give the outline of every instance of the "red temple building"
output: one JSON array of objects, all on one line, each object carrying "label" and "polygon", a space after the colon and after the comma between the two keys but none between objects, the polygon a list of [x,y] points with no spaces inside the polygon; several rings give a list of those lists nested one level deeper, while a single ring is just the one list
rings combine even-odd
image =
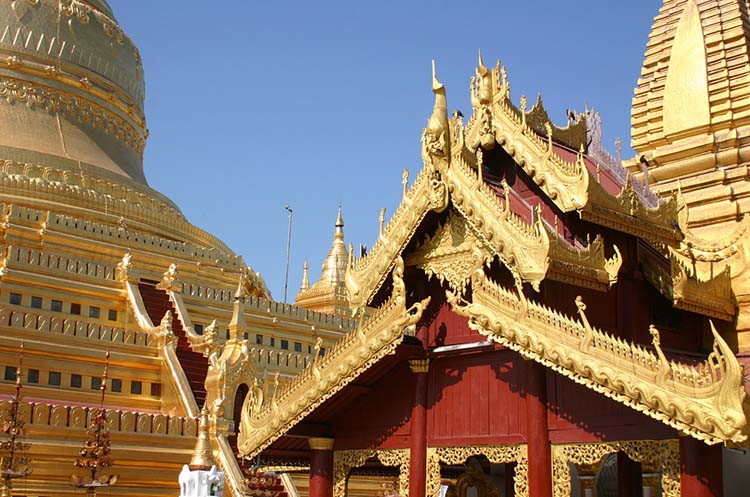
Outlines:
[{"label": "red temple building", "polygon": [[[642,157],[629,161],[615,160],[600,143],[601,123],[595,112],[571,113],[566,127],[552,125],[540,99],[532,106],[512,103],[505,67],[487,68],[480,57],[471,86],[472,115],[465,123],[460,113],[449,116],[445,89],[433,73],[434,108],[422,137],[423,168],[410,185],[405,172],[403,200],[390,221],[382,224],[375,246],[359,259],[351,253],[343,282],[357,323],[349,334],[274,395],[249,395],[243,408],[238,441],[239,452],[262,467],[308,467],[310,497],[344,496],[350,479],[358,474],[389,474],[396,483],[391,493],[407,496],[696,496],[737,495],[748,466],[748,407],[743,364],[748,356],[743,258],[748,245],[742,198],[725,192],[741,190],[744,141],[734,139],[734,164],[709,163],[697,149],[730,150],[728,135],[746,129],[748,118],[738,111],[721,121],[714,64],[742,61],[725,79],[732,88],[729,107],[739,109],[749,93],[748,22],[746,2],[666,1],[655,23],[634,104],[634,146]],[[734,214],[711,218],[704,207],[720,197],[735,207]],[[680,75],[696,69],[705,76],[705,89],[679,87]],[[695,46],[706,48],[701,63],[686,57]],[[680,120],[669,113],[679,111],[689,115]],[[716,43],[724,45],[724,55],[716,55]],[[695,105],[685,108],[685,92]]]}]

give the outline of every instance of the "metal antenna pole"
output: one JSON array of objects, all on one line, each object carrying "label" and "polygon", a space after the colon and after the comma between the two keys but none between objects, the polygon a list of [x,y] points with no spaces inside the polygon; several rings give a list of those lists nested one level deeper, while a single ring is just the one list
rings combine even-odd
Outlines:
[{"label": "metal antenna pole", "polygon": [[287,245],[286,268],[285,276],[284,295],[284,303],[288,303],[287,302],[288,278],[289,274],[290,250],[291,244],[291,236],[293,213],[293,209],[288,206],[290,205],[285,205],[285,208],[288,212],[288,234]]}]

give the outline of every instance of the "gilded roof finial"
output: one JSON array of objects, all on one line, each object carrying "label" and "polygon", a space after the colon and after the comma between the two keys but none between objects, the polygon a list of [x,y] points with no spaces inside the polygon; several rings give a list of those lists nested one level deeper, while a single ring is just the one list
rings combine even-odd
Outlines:
[{"label": "gilded roof finial", "polygon": [[205,405],[200,413],[198,432],[198,437],[189,466],[192,471],[200,470],[209,471],[215,464],[210,440],[209,429],[210,423],[207,409]]},{"label": "gilded roof finial", "polygon": [[234,301],[232,318],[228,326],[230,334],[230,340],[236,340],[243,336],[247,328],[244,315],[244,306],[246,294],[243,276],[240,276],[238,287],[234,295]]},{"label": "gilded roof finial", "polygon": [[409,177],[409,172],[408,168],[404,168],[402,175],[402,176],[403,198],[407,197],[406,196]]},{"label": "gilded roof finial", "polygon": [[379,239],[382,239],[384,230],[384,223],[385,219],[386,209],[387,208],[383,207],[380,212],[379,217]]},{"label": "gilded roof finial", "polygon": [[[436,74],[436,68],[434,58],[432,64],[432,90],[435,95],[435,101],[432,114],[423,133],[422,140],[423,148],[422,152],[423,160],[427,163],[437,165],[432,162],[438,157],[443,158],[450,156],[450,130],[448,120],[446,92],[443,84],[438,81]],[[440,163],[438,167],[445,167],[445,163]]]},{"label": "gilded roof finial", "polygon": [[436,76],[436,64],[434,58],[432,61],[432,79],[433,81],[432,86],[432,90],[434,93],[438,93],[439,91],[444,89],[444,84],[440,83]]}]

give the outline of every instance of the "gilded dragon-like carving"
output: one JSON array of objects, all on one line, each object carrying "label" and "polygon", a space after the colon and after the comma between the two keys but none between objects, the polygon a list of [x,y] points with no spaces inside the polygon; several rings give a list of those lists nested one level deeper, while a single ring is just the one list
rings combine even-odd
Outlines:
[{"label": "gilded dragon-like carving", "polygon": [[[743,431],[746,425],[743,403],[745,399],[742,368],[727,344],[711,325],[714,338],[714,350],[700,366],[692,366],[672,361],[668,363],[662,354],[656,355],[642,347],[592,328],[584,318],[581,323],[556,311],[518,296],[490,281],[480,267],[472,277],[472,302],[466,302],[458,295],[447,291],[447,297],[455,312],[470,319],[469,326],[483,335],[551,368],[574,381],[669,425],[686,434],[711,444],[728,441],[741,441],[748,437]],[[578,307],[583,319],[585,308]]]}]

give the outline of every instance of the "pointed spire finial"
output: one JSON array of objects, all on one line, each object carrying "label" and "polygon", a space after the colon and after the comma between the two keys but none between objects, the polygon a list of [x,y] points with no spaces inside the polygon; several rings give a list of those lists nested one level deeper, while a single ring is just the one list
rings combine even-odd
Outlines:
[{"label": "pointed spire finial", "polygon": [[236,340],[244,338],[244,334],[247,328],[244,315],[244,308],[246,293],[244,283],[244,276],[241,274],[239,281],[238,287],[235,293],[234,297],[233,314],[228,327],[230,335],[229,340]]},{"label": "pointed spire finial", "polygon": [[304,260],[303,269],[303,273],[302,280],[300,288],[300,293],[305,291],[309,289],[310,285],[309,284],[309,267],[307,259]]},{"label": "pointed spire finial", "polygon": [[487,69],[483,61],[481,50],[481,48],[479,48],[478,51],[478,66],[480,69],[484,68],[485,70]]},{"label": "pointed spire finial", "polygon": [[444,85],[437,79],[436,72],[436,64],[434,58],[432,61],[432,77],[433,81],[432,88],[433,92],[436,92],[444,88]]},{"label": "pointed spire finial", "polygon": [[344,223],[342,215],[342,208],[341,203],[339,203],[338,212],[336,221],[335,226],[338,228],[342,228],[344,227]]}]

